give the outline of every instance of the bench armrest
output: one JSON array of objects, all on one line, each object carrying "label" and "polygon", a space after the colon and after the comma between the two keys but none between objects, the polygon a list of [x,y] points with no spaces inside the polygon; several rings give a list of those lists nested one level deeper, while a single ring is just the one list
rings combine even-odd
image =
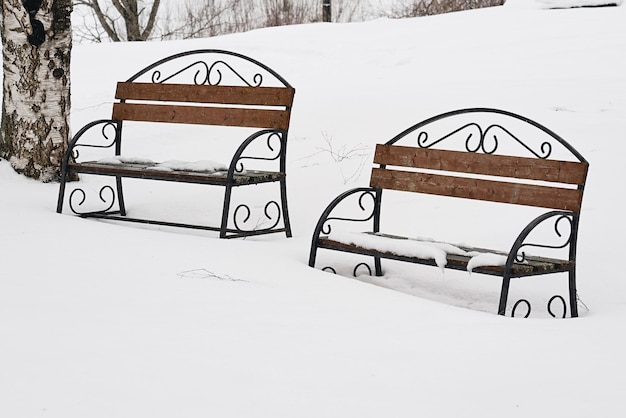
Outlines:
[{"label": "bench armrest", "polygon": [[[335,198],[326,208],[323,212],[318,221],[313,234],[309,262],[309,266],[313,267],[315,263],[316,254],[319,243],[319,239],[322,234],[329,235],[332,231],[332,222],[365,222],[372,221],[371,232],[379,232],[380,220],[380,212],[381,190],[369,187],[361,187],[348,190]],[[337,216],[333,214],[338,207],[352,198],[356,203],[361,216],[357,217]],[[371,208],[364,202],[367,197],[372,200]]]},{"label": "bench armrest", "polygon": [[[121,121],[109,119],[99,119],[91,122],[84,126],[75,134],[70,142],[64,158],[63,164],[64,170],[71,159],[77,159],[79,155],[77,147],[104,148],[110,148],[115,147],[116,155],[119,154],[121,131]],[[95,127],[100,127],[100,137],[97,141],[89,142],[79,142],[86,137],[85,133],[92,131]]]},{"label": "bench armrest", "polygon": [[[270,161],[277,161],[279,165],[277,171],[285,174],[286,164],[287,131],[274,129],[265,129],[254,133],[244,140],[234,154],[230,162],[228,175],[232,178],[233,174],[242,173],[245,169],[243,160]],[[264,140],[266,144],[262,144]]]},{"label": "bench armrest", "polygon": [[[537,217],[528,224],[521,232],[516,239],[509,252],[506,264],[506,271],[510,271],[511,266],[515,263],[521,263],[525,261],[526,257],[525,248],[530,247],[556,250],[565,248],[569,246],[569,261],[575,261],[576,255],[576,246],[578,231],[578,226],[579,214],[576,212],[555,210],[547,212]],[[553,228],[557,243],[537,242],[527,242],[529,235],[542,224],[549,223],[550,219],[554,221]],[[563,225],[569,226],[564,228]]]}]

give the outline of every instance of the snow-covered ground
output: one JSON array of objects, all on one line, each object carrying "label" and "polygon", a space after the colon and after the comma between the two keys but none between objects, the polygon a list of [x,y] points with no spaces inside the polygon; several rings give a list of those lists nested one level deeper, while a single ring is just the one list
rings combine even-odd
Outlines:
[{"label": "snow-covered ground", "polygon": [[[288,187],[294,237],[265,236],[242,240],[218,240],[215,234],[104,223],[55,213],[57,185],[37,183],[14,174],[6,161],[0,162],[0,417],[273,417],[622,417],[626,409],[626,339],[621,332],[626,319],[626,287],[618,261],[623,257],[626,232],[621,195],[626,125],[626,7],[547,10],[510,0],[506,6],[424,18],[273,28],[203,40],[163,43],[77,45],[73,50],[72,123],[75,131],[90,120],[109,116],[115,85],[158,58],[188,49],[211,48],[235,50],[267,63],[297,88],[288,150]],[[496,316],[499,280],[468,273],[390,264],[385,278],[336,276],[307,266],[311,233],[322,210],[340,191],[367,184],[373,147],[426,117],[452,109],[478,106],[498,107],[531,117],[564,137],[588,159],[590,167],[581,220],[578,267],[581,318],[557,321],[541,313],[524,320]],[[402,198],[401,214],[386,226],[405,233],[448,241],[506,248],[514,237],[507,225],[528,222],[515,211],[500,211],[498,206],[434,199],[418,204],[412,196]],[[209,198],[222,194],[202,187],[131,181],[127,190],[128,210],[198,222],[205,206],[215,223],[220,205]],[[511,287],[512,297],[542,298],[564,278],[540,278]],[[158,125],[143,130],[167,158],[174,147]],[[347,255],[319,254],[346,274],[356,264]],[[212,144],[192,150],[199,158],[212,160]]]}]

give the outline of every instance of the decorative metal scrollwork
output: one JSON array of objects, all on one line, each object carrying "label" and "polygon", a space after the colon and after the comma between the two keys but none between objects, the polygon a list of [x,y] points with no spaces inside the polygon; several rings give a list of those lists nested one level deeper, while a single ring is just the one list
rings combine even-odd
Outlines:
[{"label": "decorative metal scrollwork", "polygon": [[531,315],[530,314],[532,309],[529,301],[525,299],[519,299],[513,306],[511,314],[511,317],[515,317],[515,314],[517,309],[520,304],[524,304],[527,308],[526,314],[522,317],[527,318]]},{"label": "decorative metal scrollwork", "polygon": [[[547,307],[547,311],[553,318],[557,318],[557,316],[554,312],[553,307],[555,301],[560,301],[562,306],[562,314],[561,318],[565,318],[567,314],[567,304],[564,298],[559,295],[555,295],[548,300]],[[522,317],[527,318],[531,315],[531,305],[529,301],[525,299],[519,299],[513,306],[511,313],[511,317],[515,317],[518,306],[522,304],[526,306],[527,310],[525,315]]]},{"label": "decorative metal scrollwork", "polygon": [[486,154],[492,154],[496,152],[501,142],[498,133],[492,131],[499,131],[518,143],[531,153],[536,157],[542,159],[548,158],[552,152],[552,145],[546,141],[542,142],[538,152],[534,150],[518,137],[509,130],[498,124],[491,124],[484,131],[478,123],[468,123],[445,135],[433,141],[429,141],[429,136],[428,132],[424,131],[419,132],[417,139],[418,146],[422,148],[429,148],[439,143],[464,131],[469,131],[465,140],[465,149],[469,152],[477,152],[481,151]]},{"label": "decorative metal scrollwork", "polygon": [[[82,143],[76,143],[72,149],[72,158],[76,160],[80,157],[79,147],[90,148],[100,148],[104,149],[111,148],[115,145],[117,137],[118,122],[113,121],[109,121],[104,123],[101,129],[101,133],[104,140],[104,144]],[[110,132],[111,128],[113,130],[112,137]]]},{"label": "decorative metal scrollwork", "polygon": [[561,318],[565,318],[567,313],[567,305],[565,300],[562,296],[558,295],[556,295],[551,298],[550,299],[548,303],[548,313],[554,318],[558,317],[554,313],[552,307],[553,303],[555,300],[559,300],[561,302],[563,310],[563,314],[562,314]]},{"label": "decorative metal scrollwork", "polygon": [[[74,200],[77,193],[81,196],[80,200],[75,204],[78,206],[82,206],[86,200],[86,194],[84,190],[80,188],[75,188],[71,193],[69,197],[69,206],[71,211],[75,214],[79,215],[87,213],[87,212],[78,211],[74,205]],[[116,201],[115,197],[115,193],[112,187],[108,185],[106,185],[101,188],[99,193],[99,197],[102,202],[106,204],[107,200],[105,196],[105,192],[110,193],[111,197],[111,201],[107,208],[97,211],[102,213],[110,211],[113,207]]]},{"label": "decorative metal scrollwork", "polygon": [[247,80],[229,64],[222,60],[217,60],[209,66],[206,61],[197,61],[163,78],[161,70],[155,70],[152,74],[151,79],[153,83],[163,83],[193,68],[196,70],[193,80],[194,84],[199,85],[207,84],[213,86],[220,85],[223,79],[223,73],[220,67],[225,68],[248,86],[253,87],[261,86],[263,82],[263,75],[259,73],[254,74],[251,82]]},{"label": "decorative metal scrollwork", "polygon": [[[270,132],[267,136],[266,143],[266,147],[268,151],[268,156],[263,156],[241,155],[237,160],[235,171],[237,173],[242,173],[246,170],[243,161],[244,160],[271,161],[276,161],[282,156],[283,140],[283,134],[280,132]],[[277,146],[272,144],[277,142]]]},{"label": "decorative metal scrollwork", "polygon": [[[353,277],[358,277],[357,273],[359,268],[361,267],[365,267],[367,269],[368,275],[372,276],[372,269],[367,263],[363,262],[356,265],[353,270]],[[323,268],[320,270],[330,272],[334,274],[337,274],[337,272],[333,267],[327,266]]]},{"label": "decorative metal scrollwork", "polygon": [[[483,142],[490,130],[495,129],[499,129],[506,133],[510,137],[538,158],[542,159],[546,159],[551,155],[552,151],[552,146],[549,142],[545,141],[541,143],[540,148],[540,152],[536,152],[520,139],[508,130],[500,125],[496,124],[493,124],[486,129],[483,136]],[[498,135],[494,134],[494,139],[496,142],[496,148],[493,150],[497,149],[497,136]]]},{"label": "decorative metal scrollwork", "polygon": [[571,216],[565,214],[560,216],[555,220],[554,227],[554,231],[558,238],[562,238],[564,234],[560,230],[559,226],[564,218],[568,221],[570,230],[569,234],[566,233],[567,239],[564,243],[557,245],[552,245],[532,243],[525,243],[519,246],[515,261],[519,263],[523,263],[526,259],[526,252],[520,250],[524,247],[531,247],[549,249],[560,249],[564,248],[570,244],[572,238],[573,228],[573,220]]},{"label": "decorative metal scrollwork", "polygon": [[357,264],[353,270],[353,276],[356,277],[357,277],[357,272],[359,268],[360,267],[364,267],[367,269],[369,277],[370,276],[372,276],[372,270],[370,266],[366,263],[364,262],[360,262],[362,263]]},{"label": "decorative metal scrollwork", "polygon": [[[251,216],[251,210],[249,206],[245,204],[240,204],[235,210],[233,216],[233,220],[236,230],[240,232],[261,231],[265,231],[274,229],[279,223],[281,218],[281,210],[279,204],[275,201],[270,201],[265,205],[264,210],[264,214],[267,219],[271,221],[273,220],[273,216],[270,212],[270,208],[274,208],[276,212],[276,217],[275,221],[271,226],[259,229],[254,228],[252,229],[245,229],[240,226],[238,219],[240,214],[242,210],[245,211],[245,215],[241,221],[244,224],[250,220]],[[258,222],[256,226],[254,227],[258,226]]]},{"label": "decorative metal scrollwork", "polygon": [[[322,227],[321,230],[322,233],[327,235],[331,233],[332,229],[330,222],[335,221],[344,221],[365,222],[370,220],[374,217],[375,211],[374,212],[375,206],[373,203],[371,211],[367,217],[361,218],[330,217],[326,218]],[[367,210],[363,202],[363,201],[366,196],[371,198],[374,203],[376,198],[373,190],[368,190],[361,193],[358,200],[358,205],[362,212],[367,212]]]},{"label": "decorative metal scrollwork", "polygon": [[[427,131],[423,131],[418,134],[417,142],[419,147],[424,148],[429,148],[457,134],[462,131],[467,130],[472,127],[477,129],[482,143],[483,133],[482,128],[478,124],[474,123],[469,123],[440,138],[429,143],[429,135]],[[470,139],[471,139],[473,135],[470,131],[466,140],[466,149],[470,152],[469,143]],[[474,152],[480,148],[480,143],[479,145]]]}]

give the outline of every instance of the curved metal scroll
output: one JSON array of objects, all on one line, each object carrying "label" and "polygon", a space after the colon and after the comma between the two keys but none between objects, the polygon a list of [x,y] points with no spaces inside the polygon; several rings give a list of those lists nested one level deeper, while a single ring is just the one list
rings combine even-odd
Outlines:
[{"label": "curved metal scroll", "polygon": [[[557,316],[554,312],[553,306],[555,301],[560,301],[562,308],[562,314],[561,318],[565,318],[567,314],[567,305],[565,300],[566,299],[559,295],[553,295],[549,300],[547,304],[547,311],[553,318],[557,318]],[[527,319],[530,315],[532,310],[531,305],[529,301],[525,299],[519,299],[513,306],[511,313],[511,317],[515,317],[518,306],[522,304],[526,306],[527,310],[523,317]]]},{"label": "curved metal scroll", "polygon": [[552,146],[549,142],[545,141],[541,143],[539,152],[534,150],[509,130],[499,124],[492,124],[483,129],[479,124],[472,122],[464,125],[459,128],[429,143],[429,133],[425,131],[418,132],[417,145],[422,148],[429,148],[445,140],[471,128],[475,128],[477,134],[469,132],[465,142],[465,147],[466,151],[475,153],[481,151],[486,154],[492,154],[496,152],[502,140],[498,133],[493,131],[498,130],[503,132],[508,137],[521,145],[536,157],[542,159],[548,158],[551,154],[552,150]]},{"label": "curved metal scroll", "polygon": [[[313,233],[309,257],[309,266],[314,267],[318,247],[321,234],[330,234],[332,230],[331,222],[336,221],[361,222],[365,222],[373,220],[373,225],[372,232],[378,232],[379,228],[380,194],[380,190],[368,187],[362,187],[349,190],[341,194],[332,201],[326,208],[320,217],[317,223]],[[336,216],[330,216],[337,206],[339,206],[343,201],[356,194],[359,194],[358,201],[358,208],[364,213],[362,217],[356,218],[352,218]],[[363,202],[366,197],[372,199],[373,203],[370,213]]]},{"label": "curved metal scroll", "polygon": [[[572,213],[557,212],[550,212],[539,218],[537,218],[542,220],[536,223],[531,223],[520,235],[520,236],[514,245],[515,250],[515,261],[522,264],[526,259],[526,252],[521,249],[525,247],[531,247],[549,249],[561,249],[567,247],[571,243],[576,230]],[[565,242],[557,245],[552,245],[536,243],[524,243],[524,241],[532,229],[533,229],[541,223],[553,217],[557,217],[554,223],[554,232],[558,238],[563,238],[565,235]],[[569,233],[564,235],[560,229],[560,225],[565,218],[568,222],[569,226]]]},{"label": "curved metal scroll", "polygon": [[197,61],[163,78],[161,70],[154,70],[151,77],[152,83],[163,83],[195,67],[197,68],[193,80],[194,84],[199,85],[207,84],[213,86],[221,85],[223,78],[223,74],[219,67],[226,68],[246,85],[252,87],[258,87],[262,85],[263,81],[263,75],[259,73],[255,73],[252,77],[252,83],[245,78],[230,65],[226,62],[222,60],[217,60],[209,66],[205,61]]},{"label": "curved metal scroll", "polygon": [[359,267],[364,267],[367,269],[369,277],[370,276],[372,276],[372,270],[370,266],[366,263],[364,262],[360,262],[362,263],[357,264],[353,270],[353,275],[354,277],[358,277],[357,274]]},{"label": "curved metal scroll", "polygon": [[[359,268],[364,266],[367,270],[369,276],[373,275],[372,274],[372,270],[370,266],[366,263],[365,262],[361,262],[354,267],[353,272],[353,277],[358,277],[357,273]],[[329,266],[327,266],[320,269],[323,271],[327,271],[333,273],[333,274],[337,274],[337,272],[334,267]]]},{"label": "curved metal scroll", "polygon": [[520,304],[524,304],[526,306],[527,310],[524,316],[522,317],[527,318],[529,317],[532,310],[531,305],[529,301],[525,299],[519,299],[513,306],[511,314],[511,317],[515,317],[515,314],[517,309]]},{"label": "curved metal scroll", "polygon": [[246,213],[241,222],[244,224],[250,220],[252,212],[249,206],[245,204],[241,204],[234,209],[233,218],[233,222],[236,230],[240,232],[249,232],[253,231],[257,232],[264,231],[268,231],[274,229],[279,224],[281,217],[281,209],[279,204],[275,201],[270,201],[265,206],[263,211],[266,219],[272,222],[273,218],[269,208],[274,208],[276,214],[276,218],[274,222],[271,226],[257,229],[258,224],[250,229],[244,229],[240,224],[238,220],[240,214],[242,210]]},{"label": "curved metal scroll", "polygon": [[[284,157],[285,141],[286,135],[284,131],[270,130],[261,130],[248,137],[239,147],[233,156],[230,165],[230,174],[241,173],[245,171],[243,160],[272,161],[280,161],[280,171],[284,172]],[[267,134],[266,144],[267,156],[257,155],[243,155],[249,146]]]},{"label": "curved metal scroll", "polygon": [[[116,147],[118,146],[120,134],[120,122],[118,121],[106,119],[100,119],[92,122],[86,125],[77,132],[70,143],[68,149],[71,150],[71,158],[78,159],[80,154],[78,148],[82,147],[87,148],[99,148],[104,149]],[[100,132],[103,140],[103,144],[95,143],[79,143],[80,139],[84,136],[86,132],[99,125],[102,125]],[[67,154],[69,160],[70,153]]]},{"label": "curved metal scroll", "polygon": [[[359,218],[337,217],[332,217],[328,216],[337,205],[340,201],[336,201],[337,204],[329,206],[322,216],[325,219],[320,226],[319,231],[324,234],[330,234],[332,231],[332,227],[329,222],[337,221],[364,222],[371,220],[374,216],[376,207],[375,203],[376,201],[375,190],[367,188],[358,188],[360,189],[355,189],[340,196],[344,199],[351,194],[362,192],[361,193],[358,199],[358,206],[361,211],[365,212],[364,216]],[[372,198],[373,203],[371,211],[369,214],[363,202],[366,197]]]},{"label": "curved metal scroll", "polygon": [[548,311],[551,316],[555,318],[558,316],[553,312],[552,306],[554,301],[556,300],[560,301],[562,306],[563,312],[561,318],[565,318],[567,313],[567,305],[565,300],[562,296],[558,295],[556,295],[551,298],[550,299],[548,303]]},{"label": "curved metal scroll", "polygon": [[501,124],[490,124],[484,128],[477,122],[467,123],[447,134],[433,140],[429,138],[429,133],[423,129],[429,125],[443,119],[464,114],[497,114],[507,116],[527,123],[543,132],[553,139],[555,143],[559,143],[581,162],[586,162],[582,155],[560,136],[544,126],[528,118],[504,110],[489,108],[467,108],[444,113],[427,119],[412,126],[397,135],[385,144],[393,145],[413,132],[418,132],[417,139],[418,146],[425,148],[433,147],[443,141],[467,132],[465,139],[465,149],[469,152],[476,152],[481,151],[488,154],[496,152],[500,144],[507,138],[519,144],[537,158],[546,159],[551,155],[553,148],[552,143],[545,139],[536,150]]},{"label": "curved metal scroll", "polygon": [[[131,82],[136,80],[140,77],[148,74],[151,81],[155,83],[164,83],[185,72],[193,72],[193,83],[198,84],[220,85],[224,78],[223,70],[226,70],[247,86],[260,86],[268,79],[257,69],[250,78],[246,77],[230,63],[226,61],[226,57],[233,57],[254,65],[286,87],[292,87],[285,79],[268,66],[250,57],[232,51],[213,49],[201,49],[178,53],[162,59],[146,67],[130,77],[127,81]],[[189,56],[195,56],[199,58],[190,64],[185,65],[181,68],[166,75],[163,74],[164,70],[161,66],[172,61]]]},{"label": "curved metal scroll", "polygon": [[[86,214],[93,211],[81,211],[76,208],[75,204],[79,207],[85,203],[87,195],[85,191],[81,188],[75,188],[71,193],[69,197],[69,205],[70,209],[74,214],[81,215]],[[114,189],[110,185],[105,185],[100,189],[99,194],[100,201],[106,204],[108,199],[105,196],[105,192],[109,192],[111,196],[111,201],[109,205],[104,209],[96,211],[97,212],[104,213],[110,211],[113,207],[116,201]],[[75,203],[75,196],[77,196],[77,192],[80,197],[79,201]]]}]

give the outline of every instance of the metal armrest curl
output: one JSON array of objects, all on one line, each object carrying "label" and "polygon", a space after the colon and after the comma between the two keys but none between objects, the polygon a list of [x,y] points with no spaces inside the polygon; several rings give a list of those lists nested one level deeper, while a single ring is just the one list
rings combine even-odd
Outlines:
[{"label": "metal armrest curl", "polygon": [[[62,211],[66,185],[67,182],[73,180],[70,175],[69,168],[70,161],[76,161],[79,157],[78,147],[100,148],[110,148],[115,147],[115,155],[119,155],[121,148],[121,121],[109,119],[99,119],[91,122],[81,128],[74,136],[70,142],[62,162],[62,170],[58,200],[57,201],[57,213],[61,213]],[[105,141],[101,144],[93,143],[78,143],[84,134],[99,125],[102,125],[101,130],[101,134]],[[113,190],[106,185],[100,192],[100,200],[105,201],[102,194],[105,190]],[[113,139],[107,131],[110,127],[114,130]],[[84,200],[84,196],[79,204],[80,206]],[[111,205],[107,210],[111,209],[113,202]],[[77,212],[72,208],[73,213]]]},{"label": "metal armrest curl", "polygon": [[[379,232],[380,222],[380,204],[381,194],[379,189],[368,187],[359,187],[347,191],[339,195],[329,204],[320,217],[314,230],[309,261],[309,265],[313,267],[315,263],[316,254],[319,243],[320,234],[329,235],[332,231],[332,227],[330,223],[334,221],[357,222],[365,222],[372,221],[372,228],[371,232]],[[352,218],[336,216],[330,216],[339,205],[350,197],[360,193],[357,204],[359,208],[365,215],[359,218]],[[364,204],[364,199],[367,197],[371,198],[373,202],[371,213]]]},{"label": "metal armrest curl", "polygon": [[[115,155],[119,155],[121,143],[121,121],[109,119],[99,119],[91,122],[81,128],[74,136],[70,142],[63,163],[63,171],[65,172],[70,159],[76,159],[80,156],[76,148],[80,147],[99,148],[111,148],[115,146]],[[79,141],[83,136],[87,132],[98,125],[102,125],[101,132],[105,142],[103,144],[89,143],[79,143]],[[114,129],[114,135],[112,139],[110,135],[106,130],[110,128]]]},{"label": "metal armrest curl", "polygon": [[[286,148],[287,132],[282,130],[267,129],[256,132],[251,135],[238,147],[231,160],[228,172],[228,178],[232,178],[233,176],[244,172],[245,168],[242,160],[273,161],[279,161],[278,171],[285,173],[286,163],[286,157],[285,152]],[[247,149],[254,143],[261,140],[266,137],[266,155],[244,155]]]},{"label": "metal armrest curl", "polygon": [[[569,303],[572,318],[578,316],[575,269],[579,214],[574,212],[556,210],[547,212],[537,217],[526,226],[518,236],[510,250],[505,267],[498,314],[505,315],[506,305],[513,264],[526,262],[527,257],[523,247],[529,247],[558,250],[569,247],[568,264],[567,271],[569,275]],[[563,242],[553,245],[526,241],[532,231],[550,219],[554,219],[554,231],[558,239],[564,240]],[[554,318],[553,305],[555,301],[559,301],[563,306],[563,317],[565,317],[567,306],[564,298],[558,295],[552,297],[548,303],[548,311]],[[514,316],[518,305],[523,304],[527,307],[526,317],[530,316],[531,306],[529,301],[521,299],[514,304],[511,315]],[[560,227],[565,219],[569,224],[569,233],[562,233]]]},{"label": "metal armrest curl", "polygon": [[[514,263],[523,263],[526,259],[526,254],[523,247],[531,247],[549,249],[561,249],[570,246],[569,257],[569,261],[575,261],[575,251],[577,231],[577,215],[573,212],[556,210],[547,212],[537,217],[526,226],[518,236],[512,246],[507,259],[506,266],[506,271],[510,271],[510,269]],[[526,240],[532,231],[549,220],[555,218],[554,224],[554,231],[558,239],[565,239],[564,242],[554,245],[538,243],[526,242]],[[560,229],[561,224],[563,220],[568,220],[570,229],[568,234],[564,234]]]}]

